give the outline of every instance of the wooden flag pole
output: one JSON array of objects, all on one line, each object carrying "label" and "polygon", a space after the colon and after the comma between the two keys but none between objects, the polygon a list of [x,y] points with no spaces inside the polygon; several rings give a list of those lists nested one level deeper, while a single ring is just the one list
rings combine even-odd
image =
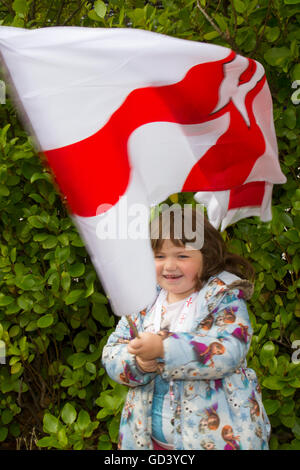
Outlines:
[{"label": "wooden flag pole", "polygon": [[136,338],[140,338],[136,327],[131,319],[129,315],[126,315],[126,318],[132,330],[134,335]]}]

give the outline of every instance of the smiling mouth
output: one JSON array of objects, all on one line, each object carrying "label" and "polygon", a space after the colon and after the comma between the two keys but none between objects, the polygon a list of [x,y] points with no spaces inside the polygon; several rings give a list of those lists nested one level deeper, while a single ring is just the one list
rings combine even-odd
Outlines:
[{"label": "smiling mouth", "polygon": [[180,275],[163,275],[164,278],[169,280],[173,280],[178,279],[184,276]]}]

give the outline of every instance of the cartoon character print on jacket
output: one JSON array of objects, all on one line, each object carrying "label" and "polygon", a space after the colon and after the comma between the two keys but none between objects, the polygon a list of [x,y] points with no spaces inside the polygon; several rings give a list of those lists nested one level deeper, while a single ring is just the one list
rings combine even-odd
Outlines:
[{"label": "cartoon character print on jacket", "polygon": [[[207,380],[203,380],[203,385],[197,389],[196,386],[195,381],[189,382],[185,388],[184,387],[184,392],[183,396],[184,398],[184,402],[192,400],[197,397],[204,399],[202,400],[207,400],[212,398],[214,394],[216,394],[223,386],[222,379],[217,379],[213,381]],[[188,374],[193,375],[193,370],[190,370]],[[195,370],[195,377],[197,374]]]},{"label": "cartoon character print on jacket", "polygon": [[230,308],[225,308],[223,312],[216,318],[215,323],[220,328],[217,330],[221,332],[226,329],[227,325],[235,323],[236,319],[236,313],[238,309],[238,307],[228,307]]},{"label": "cartoon character print on jacket", "polygon": [[208,310],[210,313],[215,310],[216,307],[220,300],[226,290],[226,286],[223,281],[217,278],[214,278],[210,283],[210,284],[209,288],[205,294],[205,299],[208,305]]},{"label": "cartoon character print on jacket", "polygon": [[237,436],[234,435],[232,427],[229,425],[225,425],[222,429],[221,433],[222,437],[226,443],[224,450],[239,450],[241,449],[240,444],[236,441],[239,441],[240,437],[241,436],[235,435]]},{"label": "cartoon character print on jacket", "polygon": [[239,328],[237,328],[232,332],[232,336],[236,337],[239,341],[243,342],[246,344],[248,340],[249,335],[250,336],[248,332],[248,326],[244,325],[241,323],[238,324]]},{"label": "cartoon character print on jacket", "polygon": [[211,312],[200,322],[199,327],[199,328],[206,331],[210,330],[213,325],[215,319],[214,314],[214,312]]},{"label": "cartoon character print on jacket", "polygon": [[203,416],[199,424],[199,431],[200,433],[204,433],[209,430],[213,431],[217,430],[220,424],[220,420],[219,416],[217,412],[218,407],[218,403],[214,403],[211,407],[207,408],[200,413],[196,413]]},{"label": "cartoon character print on jacket", "polygon": [[260,415],[260,407],[256,398],[255,395],[254,391],[253,390],[251,394],[248,398],[248,405],[244,405],[250,407],[250,416],[252,421],[255,422]]},{"label": "cartoon character print on jacket", "polygon": [[126,361],[122,361],[122,363],[124,366],[123,372],[118,376],[123,383],[128,384],[132,381],[139,383],[140,383],[140,381],[136,379],[131,370],[129,365]]},{"label": "cartoon character print on jacket", "polygon": [[245,389],[249,388],[251,380],[249,379],[248,375],[248,371],[247,371],[242,367],[235,371],[235,374],[240,377],[241,383],[244,388]]},{"label": "cartoon character print on jacket", "polygon": [[130,395],[130,392],[128,393],[126,402],[124,406],[124,410],[123,415],[124,422],[127,422],[132,419],[133,416],[134,404],[135,391],[133,388]]},{"label": "cartoon character print on jacket", "polygon": [[241,397],[240,389],[236,387],[234,387],[232,383],[230,381],[226,384],[225,388],[227,395],[227,399],[229,407],[230,405],[231,412],[232,412],[238,416],[240,416],[242,409],[249,408],[250,406],[249,402],[244,400],[246,399]]},{"label": "cartoon character print on jacket", "polygon": [[142,450],[148,448],[146,447],[148,440],[147,429],[145,429],[143,428],[141,420],[138,420],[134,425],[134,435],[135,441],[138,447]]},{"label": "cartoon character print on jacket", "polygon": [[212,342],[208,347],[206,344],[195,342],[197,341],[191,341],[190,344],[192,344],[198,361],[199,362],[204,365],[210,360],[209,367],[214,367],[214,363],[213,359],[212,359],[214,355],[220,355],[224,354],[226,350],[224,345],[218,342]]},{"label": "cartoon character print on jacket", "polygon": [[206,438],[202,440],[200,444],[203,449],[206,450],[216,450],[216,445],[214,441],[210,438]]}]

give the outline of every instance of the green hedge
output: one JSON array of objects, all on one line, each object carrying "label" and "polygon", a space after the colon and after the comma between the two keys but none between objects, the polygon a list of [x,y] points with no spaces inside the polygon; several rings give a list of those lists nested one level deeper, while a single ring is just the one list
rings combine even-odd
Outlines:
[{"label": "green hedge", "polygon": [[[108,336],[115,326],[116,321],[81,240],[52,182],[51,175],[42,165],[19,121],[12,103],[8,100],[0,106],[0,328],[0,350],[6,348],[6,364],[0,364],[0,446],[4,449],[58,448],[63,449],[114,449],[117,443],[120,414],[127,389],[112,382],[101,366],[101,353]],[[300,244],[299,132],[300,72],[298,42],[300,38],[300,0],[268,0],[196,1],[165,0],[148,2],[112,0],[104,2],[53,2],[30,0],[7,0],[0,5],[0,24],[31,28],[53,25],[76,25],[96,27],[131,27],[147,29],[179,37],[224,45],[261,62],[265,67],[274,102],[274,117],[279,146],[281,167],[288,180],[285,185],[275,186],[273,200],[273,220],[265,224],[255,217],[244,219],[222,233],[233,251],[244,255],[253,263],[257,273],[254,296],[248,304],[254,333],[248,364],[257,372],[261,385],[264,403],[272,425],[271,449],[300,449],[299,391],[300,387],[300,328],[299,324],[300,308],[299,294]],[[192,194],[179,194],[179,202],[191,201]]]}]

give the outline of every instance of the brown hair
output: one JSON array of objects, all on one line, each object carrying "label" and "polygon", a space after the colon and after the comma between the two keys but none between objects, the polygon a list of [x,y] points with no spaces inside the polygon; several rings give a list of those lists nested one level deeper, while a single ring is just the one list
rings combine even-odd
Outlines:
[{"label": "brown hair", "polygon": [[[228,251],[225,243],[221,235],[209,222],[207,218],[203,215],[203,233],[204,239],[202,248],[200,250],[203,257],[203,268],[196,287],[198,291],[202,286],[211,276],[219,274],[223,271],[227,271],[236,275],[243,279],[247,279],[253,282],[255,271],[251,264],[244,258]],[[187,239],[184,234],[184,211],[181,207],[182,238],[174,238],[175,229],[174,224],[174,213],[170,212],[170,239],[175,246],[184,246],[194,241],[196,239]],[[151,222],[151,226],[156,225],[156,238],[151,238],[152,251],[156,252],[160,250],[165,239],[162,236],[162,212]],[[197,230],[196,223],[197,219],[196,214],[196,209],[192,207],[192,218],[193,230]]]}]

